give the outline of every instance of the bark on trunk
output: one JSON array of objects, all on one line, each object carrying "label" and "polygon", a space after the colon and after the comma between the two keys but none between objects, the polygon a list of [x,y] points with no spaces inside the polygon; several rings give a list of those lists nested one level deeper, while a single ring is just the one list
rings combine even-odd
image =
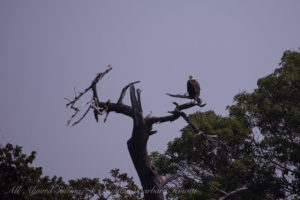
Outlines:
[{"label": "bark on trunk", "polygon": [[[162,200],[164,199],[162,189],[162,184],[160,180],[160,177],[155,170],[156,169],[152,166],[147,152],[146,145],[141,145],[140,142],[142,141],[136,138],[130,138],[127,143],[129,152],[134,165],[142,185],[144,193],[144,196],[145,200]],[[136,134],[144,134],[144,132],[140,130],[134,130],[132,131]]]},{"label": "bark on trunk", "polygon": [[129,152],[134,165],[142,185],[144,192],[144,196],[145,200],[164,200],[162,189],[163,184],[160,176],[152,165],[147,151],[147,144],[151,130],[151,125],[146,124],[143,116],[141,103],[140,98],[136,98],[134,86],[132,85],[130,88],[130,92],[132,107],[134,125],[133,126],[133,130],[131,138],[127,142]]}]

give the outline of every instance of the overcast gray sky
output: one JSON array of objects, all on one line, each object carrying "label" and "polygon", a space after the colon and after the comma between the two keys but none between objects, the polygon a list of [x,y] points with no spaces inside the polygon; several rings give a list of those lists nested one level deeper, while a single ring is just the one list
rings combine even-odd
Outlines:
[{"label": "overcast gray sky", "polygon": [[[297,50],[300,45],[300,1],[294,0],[235,1],[157,0],[91,0],[87,1],[71,0],[0,0],[0,7],[0,141],[3,146],[8,142],[23,146],[25,152],[38,151],[35,166],[43,166],[44,174],[62,176],[65,180],[83,177],[107,177],[111,168],[118,168],[132,176],[137,177],[127,149],[126,143],[131,134],[132,122],[129,118],[111,113],[106,123],[96,123],[91,113],[76,127],[66,127],[66,123],[72,113],[65,108],[64,97],[73,98],[73,86],[81,90],[90,84],[96,73],[104,71],[109,63],[114,68],[101,82],[99,90],[101,100],[116,101],[122,89],[127,83],[138,80],[142,81],[138,86],[142,91],[142,100],[145,115],[152,111],[154,115],[164,115],[173,108],[173,99],[165,95],[166,92],[177,93],[185,93],[188,75],[193,74],[200,83],[202,99],[208,104],[201,111],[213,110],[217,113],[226,116],[226,106],[231,104],[234,95],[243,90],[252,91],[256,86],[257,79],[271,73],[277,67],[284,50],[292,49]],[[180,135],[180,129],[187,125],[180,119],[175,122],[156,126],[158,133],[150,138],[148,151],[165,151],[167,143]],[[198,110],[194,108],[186,111],[190,114]],[[177,100],[182,103],[187,100]]]}]

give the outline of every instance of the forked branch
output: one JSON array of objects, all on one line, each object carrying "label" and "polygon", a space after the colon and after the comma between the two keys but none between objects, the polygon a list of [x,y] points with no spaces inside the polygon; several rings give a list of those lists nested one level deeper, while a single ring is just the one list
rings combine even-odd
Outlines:
[{"label": "forked branch", "polygon": [[109,71],[113,68],[109,65],[106,70],[107,71],[105,71],[101,73],[97,74],[96,78],[92,81],[91,85],[84,90],[84,91],[79,93],[79,95],[75,96],[75,98],[73,100],[66,104],[67,107],[71,105],[73,105],[86,93],[94,87],[92,86],[95,86]]},{"label": "forked branch", "polygon": [[[79,123],[87,114],[90,111],[91,107],[94,111],[94,115],[97,122],[98,120],[98,115],[102,115],[106,113],[105,121],[107,119],[108,113],[112,111],[114,112],[123,114],[130,117],[133,117],[132,110],[131,106],[126,105],[122,103],[122,101],[125,95],[126,91],[130,86],[140,82],[141,81],[136,81],[131,83],[124,87],[122,91],[119,99],[117,103],[110,103],[110,101],[104,102],[100,101],[98,96],[97,89],[97,85],[100,80],[109,72],[111,71],[112,67],[109,65],[105,71],[96,75],[90,86],[86,88],[83,92],[78,92],[80,93],[75,92],[75,96],[73,100],[69,100],[68,98],[64,98],[69,102],[65,105],[75,111],[74,113],[68,121],[67,125],[69,125],[71,122],[79,113],[85,106],[89,105],[89,106],[85,113],[81,116],[79,120],[73,123],[72,126],[73,126]],[[94,97],[90,100],[81,105],[82,106],[76,107],[75,105],[79,99],[83,97],[88,91],[92,91]]]},{"label": "forked branch", "polygon": [[[74,118],[75,118],[78,113],[87,105],[91,103],[94,100],[92,99],[84,103],[80,106],[78,107],[74,107],[76,106],[72,105],[69,107],[75,111],[73,115],[70,118],[67,123],[67,126],[69,126],[69,125],[73,119]],[[89,112],[90,108],[90,106],[85,113],[84,112],[83,117]],[[72,124],[72,126],[76,125],[78,122],[82,120],[82,118],[80,118],[80,120]]]},{"label": "forked branch", "polygon": [[117,102],[118,104],[122,104],[122,102],[125,96],[127,90],[130,86],[141,82],[139,81],[134,81],[136,82],[132,82],[127,85],[123,88],[120,96]]},{"label": "forked branch", "polygon": [[173,114],[161,117],[155,117],[155,116],[147,118],[147,123],[149,123],[151,125],[157,123],[171,122],[177,120],[180,116],[179,111],[190,108],[195,106],[195,104],[191,102],[189,103],[187,103],[179,105],[176,103],[177,104],[175,109],[172,111],[168,112]]}]

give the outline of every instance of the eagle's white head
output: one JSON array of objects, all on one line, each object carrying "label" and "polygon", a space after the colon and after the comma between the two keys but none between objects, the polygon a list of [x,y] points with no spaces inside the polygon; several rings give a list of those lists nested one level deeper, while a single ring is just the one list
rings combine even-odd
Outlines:
[{"label": "eagle's white head", "polygon": [[192,75],[189,75],[189,80],[194,80],[194,75],[190,74]]}]

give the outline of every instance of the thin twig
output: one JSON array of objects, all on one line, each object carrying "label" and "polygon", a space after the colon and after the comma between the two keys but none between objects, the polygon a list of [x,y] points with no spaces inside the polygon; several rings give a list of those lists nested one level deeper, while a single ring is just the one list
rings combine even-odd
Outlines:
[{"label": "thin twig", "polygon": [[80,122],[87,114],[89,111],[91,107],[92,106],[89,106],[85,113],[84,113],[80,119],[72,124],[72,126],[74,126]]},{"label": "thin twig", "polygon": [[72,105],[71,104],[71,108],[75,110],[75,112],[68,121],[67,124],[68,127],[74,117],[80,112],[82,108],[93,101],[93,99],[90,100],[84,103],[79,107],[75,107]]},{"label": "thin twig", "polygon": [[104,76],[105,75],[113,68],[109,65],[106,70],[106,71],[103,72],[98,74],[97,75],[93,81],[92,81],[91,85],[82,92],[79,92],[79,95],[75,96],[74,100],[73,100],[65,105],[67,106],[67,107],[71,105],[74,105],[77,101],[81,97],[87,92],[93,88],[93,86],[97,84]]}]

